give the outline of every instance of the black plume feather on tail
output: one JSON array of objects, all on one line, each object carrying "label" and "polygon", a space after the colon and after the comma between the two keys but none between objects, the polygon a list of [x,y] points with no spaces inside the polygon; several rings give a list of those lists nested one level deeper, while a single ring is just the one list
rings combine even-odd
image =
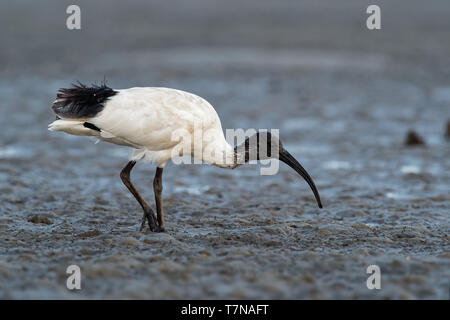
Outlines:
[{"label": "black plume feather on tail", "polygon": [[72,84],[72,88],[60,88],[57,94],[57,98],[52,107],[53,111],[59,116],[63,118],[91,118],[104,109],[104,103],[111,97],[118,93],[107,86],[105,80],[99,85],[93,84],[89,87],[77,81],[77,84]]}]

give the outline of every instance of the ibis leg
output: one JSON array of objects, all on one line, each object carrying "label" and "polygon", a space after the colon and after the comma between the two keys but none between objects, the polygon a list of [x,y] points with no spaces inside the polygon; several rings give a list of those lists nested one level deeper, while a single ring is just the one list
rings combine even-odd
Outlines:
[{"label": "ibis leg", "polygon": [[155,230],[159,232],[163,232],[165,231],[164,226],[164,217],[162,199],[162,178],[163,168],[161,168],[157,167],[155,175],[153,182],[153,186],[154,190],[157,213],[158,228]]},{"label": "ibis leg", "polygon": [[144,214],[142,219],[141,226],[140,230],[142,231],[145,226],[145,222],[148,221],[148,224],[151,231],[155,231],[157,227],[153,210],[150,207],[140,195],[139,193],[131,182],[130,177],[130,173],[132,169],[136,163],[135,161],[131,161],[121,170],[120,176],[123,182],[139,203],[144,211]]}]

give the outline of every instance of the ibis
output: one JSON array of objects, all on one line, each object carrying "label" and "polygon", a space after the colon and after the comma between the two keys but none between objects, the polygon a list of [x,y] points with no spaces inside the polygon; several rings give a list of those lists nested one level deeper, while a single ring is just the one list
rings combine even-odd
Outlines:
[{"label": "ibis", "polygon": [[[137,87],[126,89],[112,89],[104,83],[87,86],[79,82],[68,88],[60,88],[52,107],[57,119],[48,125],[50,131],[62,131],[73,135],[93,136],[102,141],[133,148],[129,161],[120,173],[121,180],[141,206],[144,212],[141,222],[141,232],[147,225],[152,232],[165,232],[164,213],[162,199],[162,175],[165,166],[170,159],[180,156],[201,157],[201,162],[224,168],[233,169],[251,160],[278,159],[287,164],[306,180],[313,192],[319,208],[322,208],[319,193],[311,177],[295,158],[284,148],[279,138],[269,132],[257,132],[235,147],[226,141],[220,119],[212,105],[202,98],[194,94],[175,89],[160,87]],[[156,171],[153,182],[156,210],[156,215],[150,206],[143,198],[130,180],[130,173],[137,161],[142,159],[150,161],[156,165]],[[201,129],[209,134],[200,135],[195,133],[196,124],[200,123]],[[201,145],[199,156],[195,151],[194,145]],[[189,148],[185,148],[187,140]]]}]

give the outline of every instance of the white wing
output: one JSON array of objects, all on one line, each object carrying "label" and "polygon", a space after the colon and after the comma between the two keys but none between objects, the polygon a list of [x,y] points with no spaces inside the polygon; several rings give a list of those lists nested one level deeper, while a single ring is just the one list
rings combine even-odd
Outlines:
[{"label": "white wing", "polygon": [[142,148],[152,151],[168,150],[180,142],[171,138],[175,130],[185,130],[192,133],[195,122],[201,123],[204,129],[216,128],[223,134],[219,118],[215,110],[207,101],[200,97],[190,93],[178,90],[166,88],[133,88],[116,91],[120,92],[109,99],[102,111],[88,121],[102,130],[101,139],[114,143],[115,138],[128,142],[136,148]]}]

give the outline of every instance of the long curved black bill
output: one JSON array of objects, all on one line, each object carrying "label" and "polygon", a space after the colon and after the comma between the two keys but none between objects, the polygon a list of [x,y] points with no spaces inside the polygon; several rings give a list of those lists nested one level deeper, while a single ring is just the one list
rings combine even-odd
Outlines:
[{"label": "long curved black bill", "polygon": [[305,180],[309,185],[312,190],[318,204],[319,208],[322,208],[322,205],[319,193],[312,179],[308,173],[292,155],[284,149],[280,150],[279,157],[279,159],[288,165],[304,178]]}]

